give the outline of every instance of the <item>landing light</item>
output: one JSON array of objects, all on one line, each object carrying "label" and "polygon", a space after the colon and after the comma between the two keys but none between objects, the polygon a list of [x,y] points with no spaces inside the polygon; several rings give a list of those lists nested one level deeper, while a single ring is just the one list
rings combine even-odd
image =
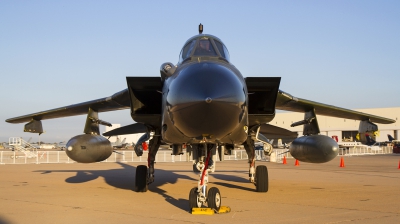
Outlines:
[{"label": "landing light", "polygon": [[67,149],[68,151],[72,151],[73,149],[72,145],[71,147],[70,145]]}]

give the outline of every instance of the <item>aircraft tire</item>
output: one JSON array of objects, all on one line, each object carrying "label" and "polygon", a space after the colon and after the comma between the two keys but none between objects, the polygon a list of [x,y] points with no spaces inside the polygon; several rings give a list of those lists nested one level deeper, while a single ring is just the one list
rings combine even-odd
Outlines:
[{"label": "aircraft tire", "polygon": [[262,165],[258,166],[257,165],[255,178],[256,186],[256,192],[267,192],[268,190],[268,171],[266,166]]},{"label": "aircraft tire", "polygon": [[189,203],[190,209],[195,208],[199,208],[203,205],[202,204],[198,199],[200,198],[198,198],[197,187],[195,187],[191,189],[189,195]]},{"label": "aircraft tire", "polygon": [[215,187],[213,187],[209,189],[208,194],[207,203],[208,201],[208,207],[213,209],[217,211],[219,211],[219,210],[221,206],[221,200],[222,198],[219,189]]},{"label": "aircraft tire", "polygon": [[139,165],[138,167],[137,165],[136,171],[135,182],[134,191],[139,192],[146,192],[148,187],[147,182],[147,166],[143,165]]}]

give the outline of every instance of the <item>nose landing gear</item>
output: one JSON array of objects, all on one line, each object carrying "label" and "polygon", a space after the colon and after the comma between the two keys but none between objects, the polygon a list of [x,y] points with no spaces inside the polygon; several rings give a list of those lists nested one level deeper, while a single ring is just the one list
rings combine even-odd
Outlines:
[{"label": "nose landing gear", "polygon": [[[191,189],[189,195],[189,205],[193,214],[197,208],[201,208],[203,205],[208,207],[214,212],[219,213],[221,207],[221,203],[222,199],[219,189],[215,187],[210,188],[207,193],[208,173],[213,172],[215,168],[214,162],[212,158],[215,154],[215,150],[211,150],[216,146],[211,144],[204,144],[205,153],[204,158],[206,158],[203,164],[199,165],[195,167],[200,169],[200,179],[198,183],[198,186]],[[199,158],[195,158],[196,161],[199,161]],[[203,209],[202,211],[208,211]],[[197,153],[193,155],[198,155]]]}]

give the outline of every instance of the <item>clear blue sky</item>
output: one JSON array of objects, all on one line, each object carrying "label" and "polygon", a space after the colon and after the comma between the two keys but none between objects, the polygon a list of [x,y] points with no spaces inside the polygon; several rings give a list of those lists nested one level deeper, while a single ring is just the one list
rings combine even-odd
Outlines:
[{"label": "clear blue sky", "polygon": [[[23,133],[23,124],[8,124],[4,120],[13,117],[108,96],[126,87],[125,76],[159,76],[159,66],[166,61],[176,63],[181,48],[185,41],[198,33],[198,23],[204,24],[204,32],[219,37],[229,49],[232,63],[246,76],[282,76],[280,89],[302,98],[352,109],[400,106],[400,1],[337,0],[333,1],[116,1],[14,1],[2,0],[0,4],[0,74],[1,80],[0,143],[12,136],[33,137],[33,142],[38,140],[37,134]],[[85,116],[42,121],[45,130],[40,139],[48,142],[63,141],[83,132]],[[125,125],[132,123],[128,110],[100,114],[100,118],[109,122]]]}]

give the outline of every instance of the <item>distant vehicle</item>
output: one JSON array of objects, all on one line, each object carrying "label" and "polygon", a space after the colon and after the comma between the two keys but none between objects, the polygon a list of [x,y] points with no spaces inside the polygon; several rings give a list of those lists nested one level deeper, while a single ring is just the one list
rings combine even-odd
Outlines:
[{"label": "distant vehicle", "polygon": [[372,137],[368,135],[370,134],[365,134],[367,142],[367,145],[370,146],[377,145],[376,143],[380,143],[378,145],[381,146],[387,146],[388,143],[391,143],[389,142],[378,142],[371,138]]},{"label": "distant vehicle", "polygon": [[387,146],[387,143],[383,142],[375,142],[374,144],[370,146],[370,149],[373,151],[377,151],[381,150],[382,145],[383,146]]},{"label": "distant vehicle", "polygon": [[342,148],[347,149],[352,148],[358,146],[367,146],[365,145],[360,142],[352,141],[354,142],[338,142],[339,148]]},{"label": "distant vehicle", "polygon": [[400,140],[394,140],[392,141],[393,147],[393,153],[400,153]]},{"label": "distant vehicle", "polygon": [[56,145],[54,144],[49,144],[45,143],[47,144],[41,144],[39,148],[42,149],[56,149]]}]

